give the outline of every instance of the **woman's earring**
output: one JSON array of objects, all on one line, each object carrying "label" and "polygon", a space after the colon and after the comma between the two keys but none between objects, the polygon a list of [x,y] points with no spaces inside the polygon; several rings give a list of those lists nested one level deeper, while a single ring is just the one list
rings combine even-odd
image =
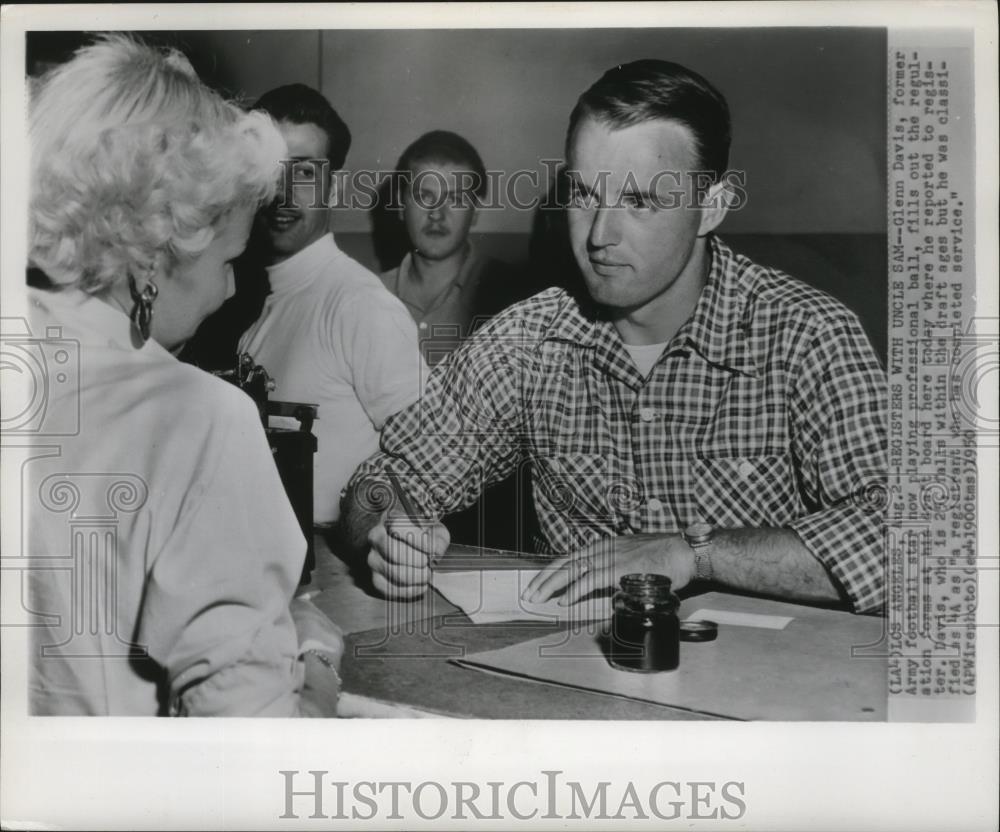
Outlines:
[{"label": "woman's earring", "polygon": [[153,304],[158,294],[158,288],[151,278],[147,282],[143,290],[139,293],[134,277],[129,274],[129,289],[134,305],[131,315],[133,326],[140,339],[138,346],[142,346],[149,339],[153,314]]}]

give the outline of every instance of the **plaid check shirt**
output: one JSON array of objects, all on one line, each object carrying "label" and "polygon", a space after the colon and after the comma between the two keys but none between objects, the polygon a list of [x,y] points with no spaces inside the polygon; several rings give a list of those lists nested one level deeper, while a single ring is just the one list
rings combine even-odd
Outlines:
[{"label": "plaid check shirt", "polygon": [[423,399],[388,420],[381,438],[381,451],[360,467],[352,480],[375,507],[386,492],[385,470],[393,471],[420,509],[436,517],[471,505],[485,486],[505,478],[524,460],[530,460],[536,506],[547,551],[566,554],[597,538],[635,533],[671,533],[701,520],[720,528],[766,527],[791,529],[843,587],[856,612],[876,612],[883,607],[882,518],[873,495],[887,472],[886,379],[882,368],[856,316],[831,297],[775,270],[760,267],[712,237],[710,277],[692,315],[672,339],[646,379],[642,377],[611,323],[591,319],[565,290],[551,288],[502,312],[430,375]]}]

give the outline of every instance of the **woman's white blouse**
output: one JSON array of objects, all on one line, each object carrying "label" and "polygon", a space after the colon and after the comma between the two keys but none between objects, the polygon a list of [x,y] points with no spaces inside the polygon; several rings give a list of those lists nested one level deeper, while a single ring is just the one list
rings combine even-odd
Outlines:
[{"label": "woman's white blouse", "polygon": [[46,375],[45,406],[62,435],[46,435],[46,418],[33,442],[38,452],[24,468],[30,554],[38,567],[29,571],[30,605],[41,625],[32,629],[33,667],[30,696],[34,713],[134,715],[295,715],[303,673],[288,605],[301,572],[306,544],[284,492],[253,402],[241,390],[178,360],[151,340],[139,350],[132,344],[128,317],[111,306],[77,291],[53,292],[31,290],[32,332],[48,336],[37,349]]}]

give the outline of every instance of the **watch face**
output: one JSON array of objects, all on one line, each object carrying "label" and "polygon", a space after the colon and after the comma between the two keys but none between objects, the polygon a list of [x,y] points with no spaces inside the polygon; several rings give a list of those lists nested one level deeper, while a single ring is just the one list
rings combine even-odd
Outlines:
[{"label": "watch face", "polygon": [[693,546],[708,543],[711,539],[713,532],[713,528],[710,524],[704,523],[695,523],[686,528],[683,535],[689,544]]}]

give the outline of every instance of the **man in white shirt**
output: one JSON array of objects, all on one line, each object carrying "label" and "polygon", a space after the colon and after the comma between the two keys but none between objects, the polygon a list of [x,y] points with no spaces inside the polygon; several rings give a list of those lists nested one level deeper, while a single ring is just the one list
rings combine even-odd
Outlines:
[{"label": "man in white shirt", "polygon": [[378,449],[379,434],[387,418],[418,399],[425,371],[418,348],[416,326],[403,304],[387,291],[378,277],[338,249],[329,226],[329,210],[338,200],[335,172],[343,166],[350,143],[350,131],[321,93],[298,83],[268,91],[255,106],[271,115],[289,146],[284,191],[258,216],[256,231],[269,255],[268,277],[271,289],[260,317],[240,338],[239,349],[250,354],[276,381],[272,399],[316,403],[320,409],[313,430],[319,442],[314,467],[314,521],[329,524],[338,520],[340,492],[359,463]]}]

